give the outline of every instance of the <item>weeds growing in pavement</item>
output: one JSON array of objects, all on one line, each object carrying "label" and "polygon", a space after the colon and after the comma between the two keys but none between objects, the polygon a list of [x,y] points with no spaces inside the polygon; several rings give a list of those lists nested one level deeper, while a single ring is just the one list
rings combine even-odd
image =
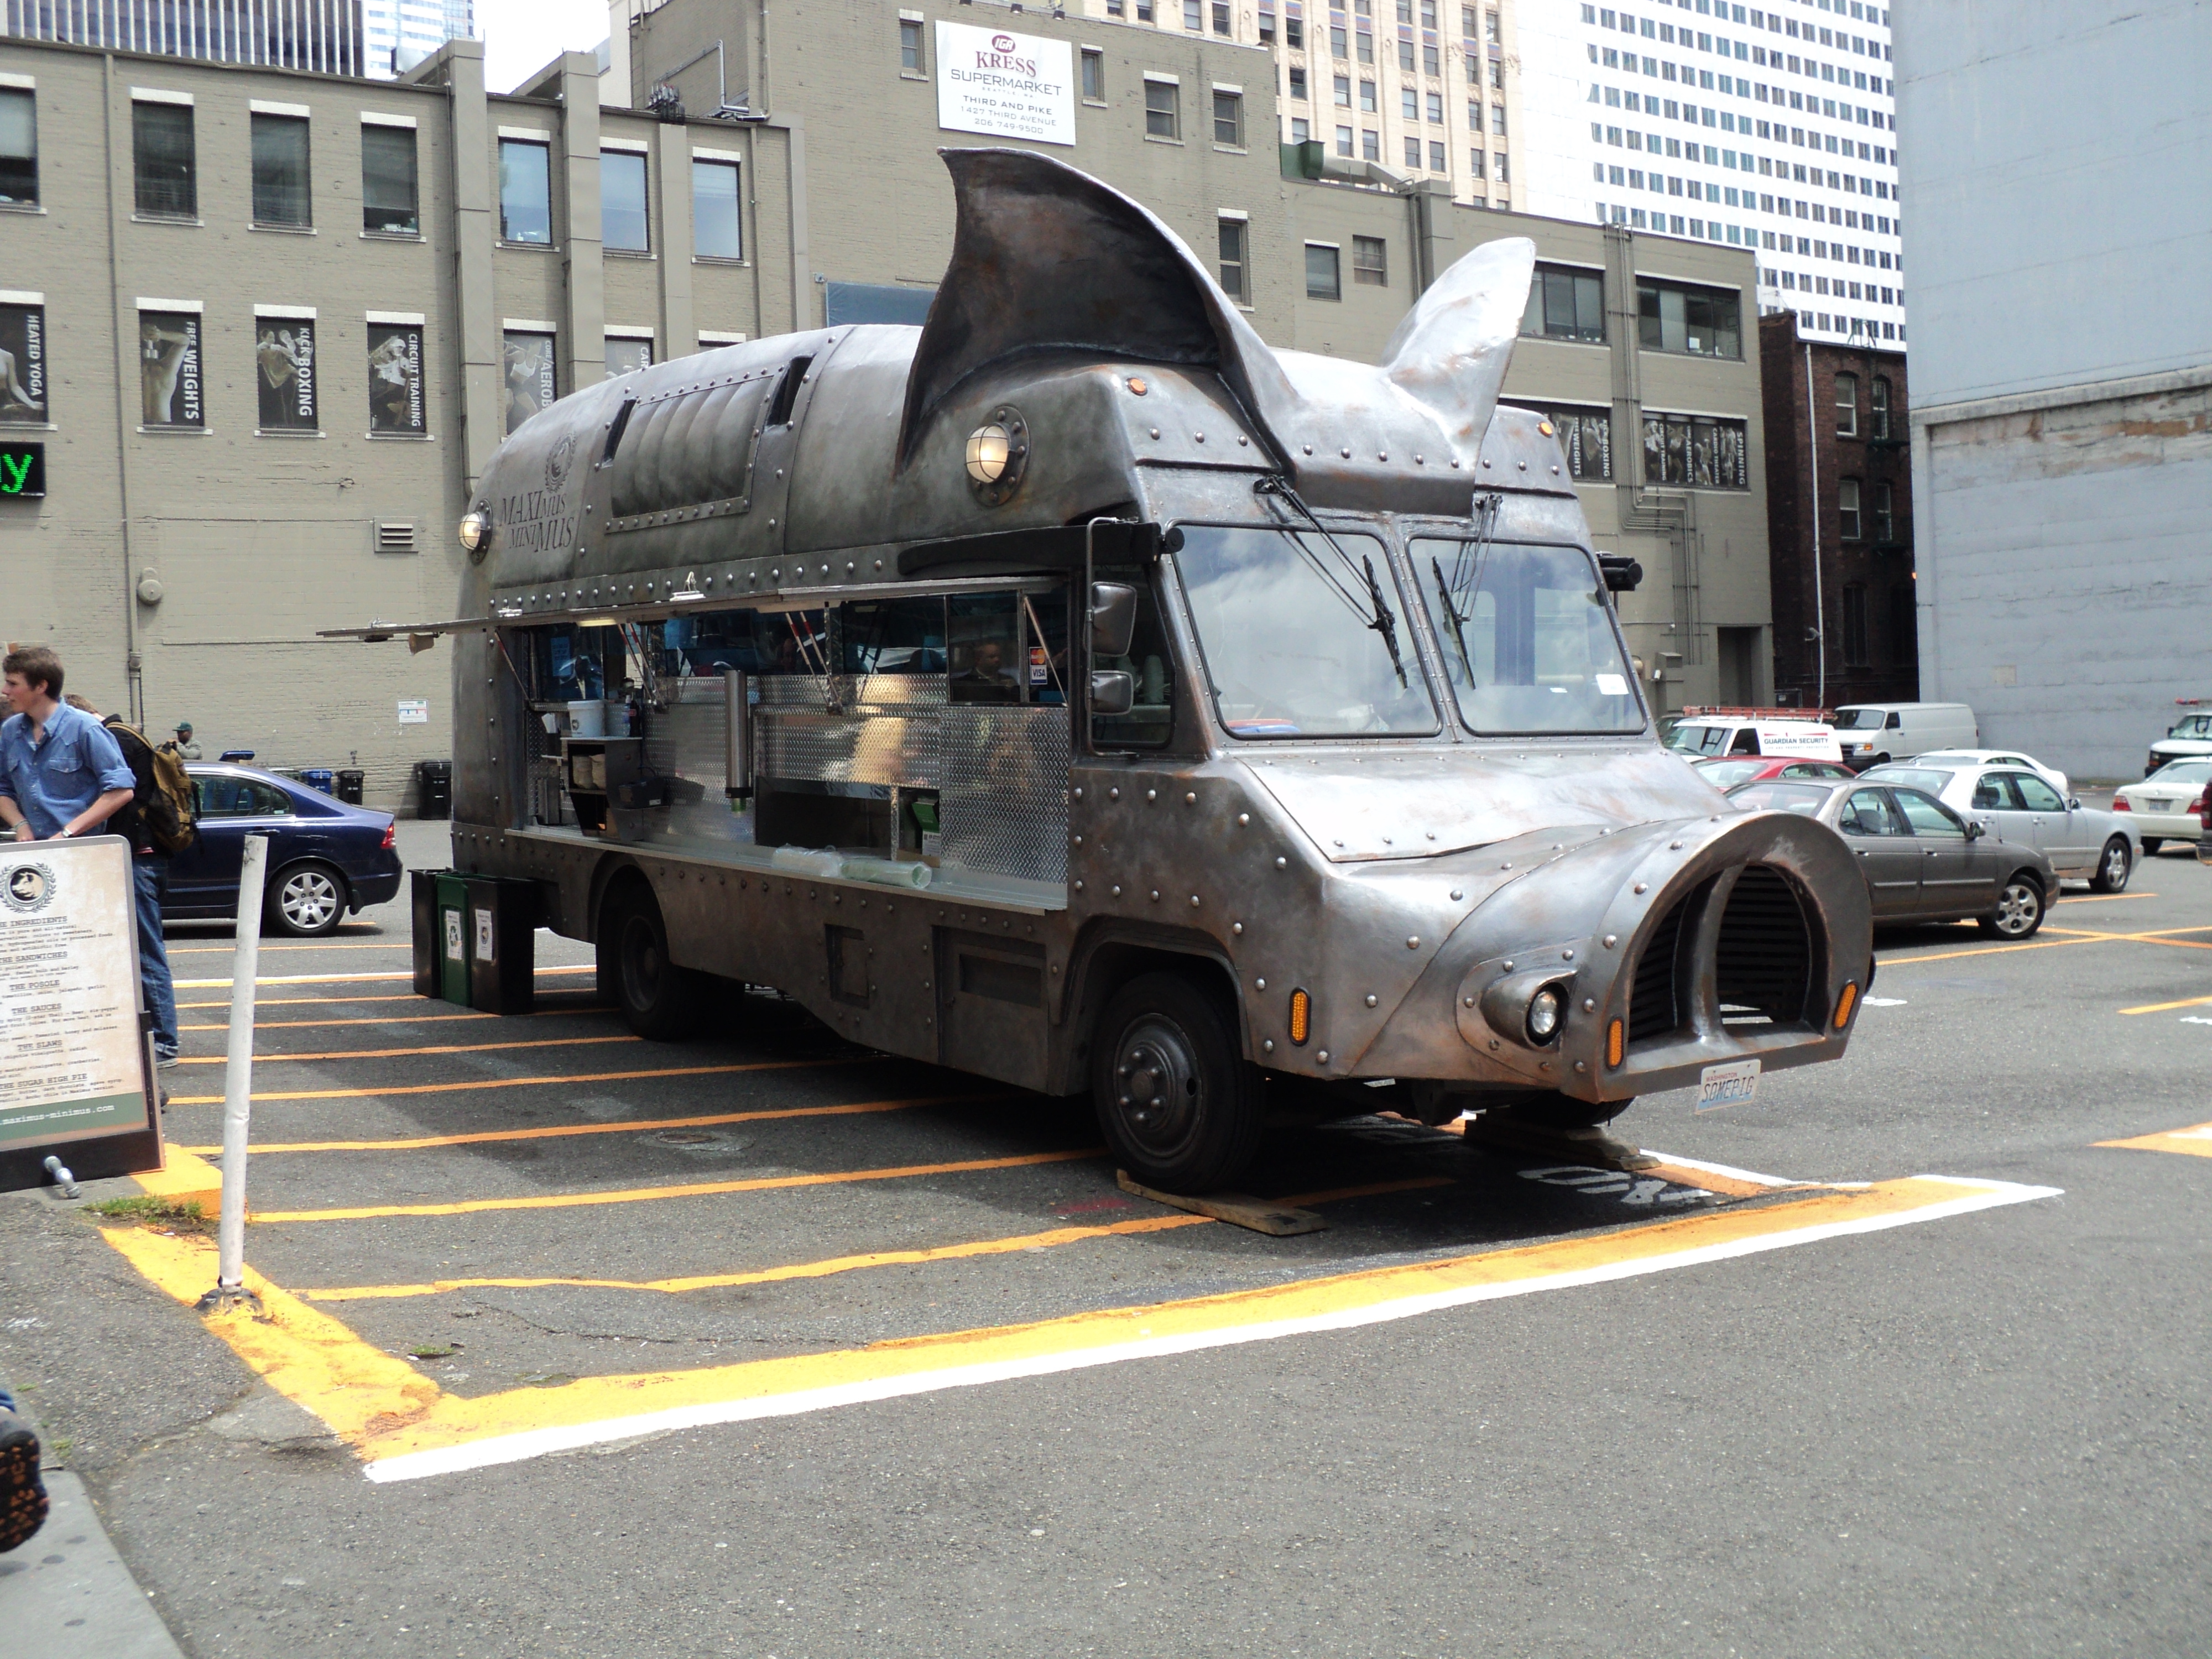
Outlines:
[{"label": "weeds growing in pavement", "polygon": [[111,1199],[86,1206],[88,1212],[106,1218],[169,1228],[174,1231],[204,1231],[213,1222],[198,1199],[180,1200],[155,1195],[142,1195]]}]

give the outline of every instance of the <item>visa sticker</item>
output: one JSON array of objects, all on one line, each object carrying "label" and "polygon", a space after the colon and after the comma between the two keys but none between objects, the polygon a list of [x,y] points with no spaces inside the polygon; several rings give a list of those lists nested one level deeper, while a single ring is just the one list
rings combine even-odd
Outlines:
[{"label": "visa sticker", "polygon": [[1030,649],[1030,683],[1033,685],[1042,685],[1049,683],[1048,655],[1045,647],[1033,645]]}]

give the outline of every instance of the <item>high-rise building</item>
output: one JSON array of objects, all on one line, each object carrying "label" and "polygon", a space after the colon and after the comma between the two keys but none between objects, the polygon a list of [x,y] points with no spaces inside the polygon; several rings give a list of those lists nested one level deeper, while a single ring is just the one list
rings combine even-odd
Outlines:
[{"label": "high-rise building", "polygon": [[402,72],[434,53],[447,40],[476,38],[472,0],[361,0],[368,75],[384,79]]},{"label": "high-rise building", "polygon": [[1348,0],[1349,9],[1287,0],[1082,0],[1084,15],[1200,38],[1265,46],[1274,58],[1279,143],[1320,142],[1333,156],[1377,164],[1404,178],[1449,183],[1454,200],[1485,208],[1513,209],[1525,203],[1512,138],[1522,125],[1511,0]]},{"label": "high-rise building", "polygon": [[362,0],[0,0],[0,36],[346,76],[360,76],[365,68]]},{"label": "high-rise building", "polygon": [[1760,311],[1795,311],[1803,337],[1899,346],[1905,338],[1889,11],[1856,0],[1773,0],[1753,9],[1718,0],[1648,0],[1624,9],[1566,0],[1525,0],[1518,26],[1527,210],[1539,214],[1603,222],[1759,250]]}]

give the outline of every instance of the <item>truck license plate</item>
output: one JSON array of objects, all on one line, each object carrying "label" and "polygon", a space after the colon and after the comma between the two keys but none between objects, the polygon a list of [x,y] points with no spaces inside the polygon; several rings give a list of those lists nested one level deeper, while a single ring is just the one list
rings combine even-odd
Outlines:
[{"label": "truck license plate", "polygon": [[1701,1071],[1699,1092],[1696,1109],[1704,1110],[1747,1102],[1754,1097],[1761,1069],[1760,1060],[1754,1058],[1741,1060],[1709,1065]]}]

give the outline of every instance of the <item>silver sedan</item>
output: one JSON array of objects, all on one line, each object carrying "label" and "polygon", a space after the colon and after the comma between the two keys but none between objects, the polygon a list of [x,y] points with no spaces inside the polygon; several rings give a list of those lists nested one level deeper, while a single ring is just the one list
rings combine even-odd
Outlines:
[{"label": "silver sedan", "polygon": [[1732,804],[1742,811],[1782,811],[1809,816],[1837,830],[1856,854],[1867,879],[1875,925],[1972,919],[1985,933],[2008,939],[2025,939],[2039,931],[2058,884],[2050,860],[2039,850],[2001,839],[1922,790],[1881,782],[1870,772],[1851,784],[1773,780],[1746,784],[1727,793]]},{"label": "silver sedan", "polygon": [[1914,763],[1873,769],[1865,776],[1923,791],[2006,841],[2040,849],[2062,879],[2083,879],[2101,894],[2124,891],[2142,851],[2138,831],[2127,815],[2085,807],[2077,798],[2060,793],[2043,775],[2020,767],[1990,765],[1935,768]]}]

